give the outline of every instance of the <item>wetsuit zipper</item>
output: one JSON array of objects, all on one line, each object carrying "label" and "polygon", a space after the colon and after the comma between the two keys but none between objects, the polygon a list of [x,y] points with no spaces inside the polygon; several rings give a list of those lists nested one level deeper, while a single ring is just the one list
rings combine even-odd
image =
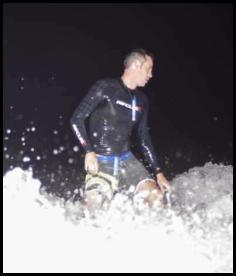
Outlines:
[{"label": "wetsuit zipper", "polygon": [[123,88],[125,88],[125,89],[128,93],[131,99],[131,107],[134,100],[135,97],[130,90],[124,83],[122,79],[120,79],[121,85],[122,83]]}]

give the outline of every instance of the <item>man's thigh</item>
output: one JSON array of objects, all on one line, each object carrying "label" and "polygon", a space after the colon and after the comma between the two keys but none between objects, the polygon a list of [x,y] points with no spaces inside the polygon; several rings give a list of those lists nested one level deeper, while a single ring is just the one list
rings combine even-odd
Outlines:
[{"label": "man's thigh", "polygon": [[95,194],[101,195],[102,196],[107,199],[111,200],[114,194],[114,193],[118,188],[119,180],[118,176],[114,176],[113,173],[114,169],[113,167],[113,163],[111,162],[102,161],[98,160],[99,166],[99,170],[98,174],[94,175],[87,173],[85,180],[85,184],[84,191],[86,195]]},{"label": "man's thigh", "polygon": [[147,170],[143,164],[134,156],[133,155],[130,159],[125,161],[121,163],[121,181],[123,185],[126,189],[130,189],[131,191],[136,192],[136,191],[141,184],[147,181],[154,183],[155,183],[155,181],[151,175]]}]

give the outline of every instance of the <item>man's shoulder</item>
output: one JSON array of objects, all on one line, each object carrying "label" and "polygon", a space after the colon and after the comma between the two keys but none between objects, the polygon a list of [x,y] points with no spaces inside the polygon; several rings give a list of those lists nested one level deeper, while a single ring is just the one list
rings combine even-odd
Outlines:
[{"label": "man's shoulder", "polygon": [[105,87],[109,86],[112,86],[117,84],[117,79],[115,78],[102,78],[104,79],[100,79],[95,82],[95,85],[100,85]]},{"label": "man's shoulder", "polygon": [[94,82],[91,86],[88,93],[89,93],[89,95],[94,94],[98,96],[107,95],[111,93],[112,92],[117,89],[117,82],[115,78],[102,78],[104,79],[100,79]]}]

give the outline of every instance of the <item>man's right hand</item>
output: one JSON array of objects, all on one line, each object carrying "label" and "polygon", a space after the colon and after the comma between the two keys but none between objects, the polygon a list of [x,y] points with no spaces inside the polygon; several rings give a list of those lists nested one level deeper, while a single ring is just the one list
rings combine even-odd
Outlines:
[{"label": "man's right hand", "polygon": [[97,157],[95,152],[88,152],[87,154],[86,152],[85,159],[85,170],[89,173],[93,174],[97,174],[99,170],[98,162]]}]

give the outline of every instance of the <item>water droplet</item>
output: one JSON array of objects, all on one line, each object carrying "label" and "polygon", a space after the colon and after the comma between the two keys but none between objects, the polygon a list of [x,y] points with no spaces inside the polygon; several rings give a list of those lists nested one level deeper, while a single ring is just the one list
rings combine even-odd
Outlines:
[{"label": "water droplet", "polygon": [[78,146],[74,146],[73,149],[74,152],[78,152],[79,151],[79,147]]},{"label": "water droplet", "polygon": [[176,158],[178,158],[182,157],[182,152],[178,151],[175,153]]},{"label": "water droplet", "polygon": [[24,116],[22,115],[24,114],[19,114],[16,116],[16,120],[22,120]]},{"label": "water droplet", "polygon": [[57,155],[58,154],[58,150],[56,149],[54,149],[53,152],[54,155]]},{"label": "water droplet", "polygon": [[25,162],[29,162],[30,161],[30,157],[26,156],[22,159],[24,163]]},{"label": "water droplet", "polygon": [[69,165],[70,164],[74,163],[74,159],[73,158],[69,158],[68,161]]},{"label": "water droplet", "polygon": [[126,170],[125,169],[121,169],[121,173],[124,174],[126,173]]}]

